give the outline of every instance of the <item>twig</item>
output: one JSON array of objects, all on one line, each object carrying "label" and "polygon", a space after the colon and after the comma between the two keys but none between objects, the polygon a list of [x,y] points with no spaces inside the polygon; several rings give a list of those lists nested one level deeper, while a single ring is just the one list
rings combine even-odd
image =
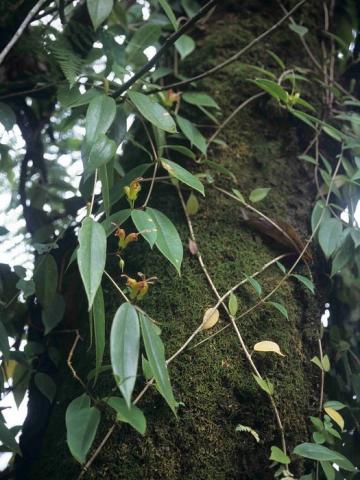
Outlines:
[{"label": "twig", "polygon": [[254,39],[250,42],[244,47],[235,54],[228,59],[212,68],[198,75],[186,80],[163,86],[154,90],[154,92],[159,91],[170,89],[183,86],[206,77],[213,74],[227,66],[237,60],[241,56],[275,30],[295,12],[300,6],[304,4],[307,0],[302,0],[298,3],[277,22],[270,27],[270,28]]},{"label": "twig", "polygon": [[176,41],[179,38],[193,26],[201,18],[211,9],[216,6],[219,0],[211,0],[203,6],[196,15],[191,18],[180,28],[175,32],[168,37],[162,45],[154,56],[145,65],[117,90],[111,95],[116,98],[126,91],[138,80],[146,73],[156,64],[158,60]]},{"label": "twig", "polygon": [[72,364],[72,359],[76,349],[79,341],[83,339],[81,337],[78,329],[76,329],[75,332],[76,336],[69,353],[67,360],[67,364],[72,373],[74,378],[79,382],[87,394],[91,397],[94,402],[95,400],[89,391],[86,385],[82,379],[79,376],[74,368]]},{"label": "twig", "polygon": [[95,170],[94,180],[93,189],[92,193],[91,200],[88,211],[88,216],[90,216],[92,212],[94,204],[95,194],[96,187],[98,174],[98,169]]},{"label": "twig", "polygon": [[143,210],[147,206],[150,199],[155,182],[156,175],[158,168],[159,163],[156,161],[154,168],[153,174],[151,180],[150,186],[148,191],[147,196],[142,206]]},{"label": "twig", "polygon": [[39,0],[30,11],[25,18],[14,35],[5,47],[0,54],[0,66],[7,55],[12,48],[21,36],[28,25],[39,10],[40,10],[41,6],[48,0]]},{"label": "twig", "polygon": [[[240,343],[242,349],[255,375],[262,379],[262,377],[255,364],[243,339],[239,329],[235,321],[234,316],[230,314],[227,306],[222,299],[205,265],[199,250],[197,251],[197,257],[204,273],[208,281],[218,300],[222,305],[229,317]],[[277,406],[271,394],[268,394],[277,422],[281,437],[282,448],[285,454],[287,452],[284,429]],[[196,243],[196,239],[191,220],[186,208],[186,205],[179,186],[177,186],[177,191],[181,202],[188,226],[190,234],[192,240]]]},{"label": "twig", "polygon": [[224,121],[211,136],[207,144],[211,144],[218,135],[229,122],[244,108],[250,103],[258,98],[259,98],[267,94],[265,92],[261,92],[254,95],[250,97],[239,105]]}]

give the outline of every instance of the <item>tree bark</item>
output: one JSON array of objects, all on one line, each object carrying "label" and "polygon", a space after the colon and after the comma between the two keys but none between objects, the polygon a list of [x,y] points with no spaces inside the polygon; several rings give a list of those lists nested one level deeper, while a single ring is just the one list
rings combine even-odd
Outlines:
[{"label": "tree bark", "polygon": [[[269,465],[270,445],[280,446],[280,436],[269,399],[256,383],[233,328],[229,328],[196,348],[188,348],[169,367],[176,399],[182,403],[177,420],[155,389],[150,389],[139,404],[146,416],[149,429],[143,438],[123,423],[117,427],[84,478],[92,479],[201,480],[261,479],[274,478]],[[296,228],[304,239],[310,235],[309,223],[315,192],[311,173],[297,157],[307,145],[311,135],[272,100],[265,96],[252,102],[229,123],[220,135],[228,147],[211,144],[209,159],[231,170],[236,176],[239,190],[247,196],[255,187],[272,187],[269,196],[258,207],[271,218],[284,220]],[[273,300],[284,304],[289,312],[289,320],[269,306],[262,306],[240,320],[238,326],[249,349],[261,339],[278,342],[285,356],[254,354],[260,372],[275,384],[275,398],[284,426],[289,453],[297,443],[308,440],[307,417],[318,411],[319,375],[309,360],[316,353],[320,319],[321,286],[316,299],[299,283],[289,279],[275,295]],[[284,251],[283,247],[263,236],[244,222],[240,205],[208,185],[205,199],[199,198],[200,208],[192,220],[199,247],[210,275],[221,294]],[[205,310],[217,302],[195,257],[186,249],[181,277],[156,251],[150,251],[144,240],[130,247],[126,263],[134,272],[141,271],[160,280],[151,290],[141,307],[160,323],[168,357],[176,351],[201,321]],[[283,14],[277,2],[250,1],[226,2],[210,19],[200,33],[196,50],[188,60],[186,70],[189,75],[200,73],[227,58],[277,21]],[[240,63],[259,65],[279,74],[279,68],[267,51],[272,50],[286,62],[287,67],[306,66],[307,62],[298,37],[285,25],[248,52],[245,57],[201,82],[201,90],[212,95],[221,107],[224,120],[242,102],[258,91],[248,79],[248,73]],[[32,479],[75,479],[80,469],[70,455],[65,442],[65,411],[69,402],[82,392],[81,387],[71,375],[64,363],[58,377],[58,395],[40,459],[33,469]],[[186,246],[190,235],[175,187],[168,185],[157,185],[150,205],[162,209],[176,225]],[[295,15],[299,24],[304,18],[311,33],[315,31],[321,5],[311,0]],[[122,300],[110,284],[105,283],[107,329],[109,333],[112,317]],[[74,356],[74,365],[80,375],[94,366],[93,356],[86,352],[86,339]],[[258,278],[266,294],[281,280],[281,271],[274,265]],[[237,292],[240,313],[257,302],[255,291],[247,286]],[[101,376],[96,388],[98,395],[109,395],[114,384],[111,374]],[[248,434],[234,432],[238,424],[248,425],[259,433],[259,444]],[[99,444],[114,419],[104,421],[94,444]],[[88,320],[85,313],[77,325],[87,340]],[[217,183],[225,188],[231,188],[226,179],[216,175]],[[119,269],[109,266],[117,281],[121,282]],[[310,43],[317,49],[318,39],[309,32]],[[221,311],[220,328],[228,322],[225,312]],[[294,473],[303,472],[302,464],[294,462]],[[137,381],[137,391],[145,384],[141,375]],[[70,339],[63,348],[65,356],[71,345]],[[307,274],[306,266],[299,266],[298,273]],[[199,335],[199,340],[211,336],[211,331]],[[205,117],[197,117],[198,123],[208,123]],[[310,92],[309,101],[317,94]],[[208,128],[209,138],[214,131]],[[117,263],[111,258],[109,264]],[[316,281],[316,259],[314,269]]]}]

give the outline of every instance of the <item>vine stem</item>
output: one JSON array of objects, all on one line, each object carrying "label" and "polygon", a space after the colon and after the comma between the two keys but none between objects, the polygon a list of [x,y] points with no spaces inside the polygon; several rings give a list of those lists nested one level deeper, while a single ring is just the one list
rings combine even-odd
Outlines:
[{"label": "vine stem", "polygon": [[93,189],[92,193],[91,200],[88,211],[88,216],[90,216],[92,212],[94,204],[95,197],[95,193],[97,181],[98,173],[98,169],[95,170],[94,180]]},{"label": "vine stem", "polygon": [[301,0],[288,12],[279,20],[268,29],[261,34],[250,42],[244,47],[232,56],[223,62],[208,70],[200,74],[189,79],[163,86],[154,90],[154,92],[171,89],[183,86],[213,74],[220,70],[224,68],[238,59],[238,58],[245,53],[256,44],[263,40],[267,36],[275,30],[295,12],[300,6],[304,4],[307,0]]},{"label": "vine stem", "polygon": [[250,103],[258,98],[259,98],[266,95],[266,92],[262,92],[255,94],[247,99],[238,106],[224,121],[211,136],[208,142],[208,145],[211,144],[223,129],[238,113]]},{"label": "vine stem", "polygon": [[[94,452],[78,476],[78,480],[82,478],[89,469],[93,462],[99,454],[115,429],[117,422],[114,422],[99,445]],[[177,351],[166,360],[167,365],[180,355],[196,336],[202,329],[203,321],[202,321],[199,326],[195,329]],[[251,275],[254,277],[260,274],[272,265],[286,256],[286,253],[275,258],[266,264],[258,271]],[[130,300],[127,297],[120,287],[116,283],[114,279],[104,270],[105,274],[110,281],[126,302]],[[152,378],[143,388],[135,399],[133,403],[137,404],[154,382]],[[227,291],[226,294],[221,297],[223,300],[243,284],[247,282],[246,278]],[[139,307],[135,306],[140,311],[144,313]],[[220,301],[218,305],[220,305]]]},{"label": "vine stem", "polygon": [[146,73],[156,64],[158,60],[176,41],[180,37],[192,27],[200,19],[208,12],[214,7],[215,7],[219,0],[212,0],[207,3],[199,10],[197,14],[192,17],[180,28],[175,32],[168,37],[163,44],[149,62],[148,62],[126,82],[117,90],[113,93],[112,97],[117,97],[126,91],[139,79]]},{"label": "vine stem", "polygon": [[8,43],[0,53],[0,65],[2,64],[5,58],[15,44],[19,39],[25,30],[28,25],[32,20],[41,7],[47,0],[39,0],[29,12],[13,36]]},{"label": "vine stem", "polygon": [[[209,284],[218,300],[222,305],[229,317],[240,343],[242,349],[255,375],[262,379],[262,377],[254,362],[240,331],[236,323],[233,315],[231,315],[226,304],[225,304],[216,287],[205,265],[205,264],[198,248],[197,257],[201,267],[207,279]],[[280,433],[282,448],[285,455],[287,451],[284,429],[278,409],[272,394],[268,394],[276,419]],[[185,202],[179,186],[176,187],[184,213],[188,226],[190,234],[192,240],[197,244],[191,220],[186,208]]]}]

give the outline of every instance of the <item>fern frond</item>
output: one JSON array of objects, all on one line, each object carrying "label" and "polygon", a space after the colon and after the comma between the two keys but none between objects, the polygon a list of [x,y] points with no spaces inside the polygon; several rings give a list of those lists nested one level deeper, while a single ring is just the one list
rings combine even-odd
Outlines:
[{"label": "fern frond", "polygon": [[236,427],[235,431],[238,432],[243,432],[250,433],[255,439],[258,443],[260,440],[260,438],[257,432],[250,427],[245,425],[239,424]]},{"label": "fern frond", "polygon": [[49,51],[58,64],[65,77],[69,83],[71,88],[74,84],[77,78],[81,72],[83,66],[83,62],[82,58],[75,53],[72,48],[71,44],[67,38],[63,35],[55,37],[57,38],[53,41],[48,41],[46,44]]}]

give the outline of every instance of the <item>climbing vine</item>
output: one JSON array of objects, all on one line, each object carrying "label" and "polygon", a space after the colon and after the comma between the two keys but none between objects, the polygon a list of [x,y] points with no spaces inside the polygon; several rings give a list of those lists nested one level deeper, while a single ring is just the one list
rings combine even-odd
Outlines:
[{"label": "climbing vine", "polygon": [[[83,2],[37,2],[0,54],[0,64],[5,66],[13,48],[17,56],[34,54],[47,73],[40,73],[29,90],[17,85],[0,89],[0,120],[4,128],[0,147],[2,174],[9,190],[19,187],[10,207],[22,206],[24,228],[22,240],[32,267],[0,265],[1,295],[0,347],[3,380],[2,397],[12,393],[18,406],[29,388],[37,390],[52,406],[58,388],[52,372],[38,368],[43,362],[59,363],[51,339],[62,335],[72,339],[66,363],[82,392],[68,403],[65,419],[68,450],[81,467],[79,479],[87,474],[114,431],[126,423],[142,436],[147,434],[147,417],[140,400],[151,390],[156,390],[176,418],[184,405],[173,388],[170,364],[191,348],[205,348],[228,328],[232,330],[248,368],[246,374],[267,399],[278,433],[268,452],[269,465],[278,479],[355,478],[358,460],[354,446],[359,434],[360,367],[357,316],[360,235],[356,209],[360,176],[359,147],[360,104],[355,75],[348,82],[342,79],[353,50],[351,31],[355,30],[352,1],[338,7],[334,1],[322,3],[321,59],[307,41],[311,29],[295,19],[307,2],[302,0],[288,8],[278,2],[279,20],[222,62],[190,78],[185,77],[187,61],[197,47],[197,29],[206,28],[222,6],[215,0],[201,5],[194,1],[127,2],[90,0]],[[229,169],[208,154],[227,147],[222,137],[227,127],[244,109],[263,101],[268,110],[293,122],[309,143],[296,161],[303,162],[317,190],[311,217],[311,233],[307,239],[285,220],[272,218],[264,204],[271,202],[272,186],[262,184],[250,189]],[[313,277],[313,260],[320,261],[332,295],[329,328],[319,324],[318,354],[305,360],[318,369],[317,416],[307,413],[309,436],[293,448],[288,443],[288,431],[276,377],[269,377],[263,357],[294,355],[269,335],[249,345],[241,320],[266,307],[283,318],[285,327],[290,317],[288,306],[277,295],[289,283],[317,298],[320,281]],[[255,271],[244,271],[242,278],[229,278],[225,294],[212,276],[196,230],[195,221],[208,190],[227,200],[241,213],[242,224],[281,247],[282,252]],[[130,256],[136,244],[144,260],[156,250],[176,275],[181,276],[184,254],[195,257],[213,295],[213,305],[202,305],[203,315],[170,357],[163,340],[161,322],[146,310],[146,301],[158,284],[168,282],[149,271],[136,271]],[[200,81],[238,62],[254,93],[234,108],[225,119],[216,99],[202,91]],[[305,52],[305,65],[287,64],[286,56],[267,50],[272,66],[241,64],[243,55],[281,28],[290,30]],[[65,287],[79,276],[86,298],[91,346],[95,360],[85,373],[78,368],[76,358],[84,333],[65,322],[71,303]],[[187,224],[188,247],[185,252],[181,235],[157,195],[158,184],[173,188]],[[5,450],[22,457],[16,431],[0,420],[0,439]],[[119,295],[119,303],[108,334],[106,299],[108,285]],[[262,438],[254,425],[234,424],[235,432],[261,444]],[[113,379],[107,394],[98,394],[97,385],[111,370]],[[282,277],[270,290],[263,287],[265,277],[273,269]],[[127,153],[129,146],[141,154],[141,162],[133,162]],[[251,291],[251,306],[243,308],[241,296]],[[1,226],[0,235],[6,239],[12,238],[9,230]],[[16,143],[20,134],[25,144],[25,154]],[[64,163],[54,163],[52,155],[65,157]],[[51,101],[43,110],[43,91]],[[69,156],[78,167],[70,174]],[[299,476],[298,458],[306,459]],[[78,11],[88,19],[88,23],[78,21]],[[111,425],[104,434],[102,427],[111,417]],[[198,117],[211,123],[203,128]],[[109,350],[110,365],[103,362]],[[14,176],[16,162],[22,166]],[[341,21],[335,22],[335,8]]]}]

